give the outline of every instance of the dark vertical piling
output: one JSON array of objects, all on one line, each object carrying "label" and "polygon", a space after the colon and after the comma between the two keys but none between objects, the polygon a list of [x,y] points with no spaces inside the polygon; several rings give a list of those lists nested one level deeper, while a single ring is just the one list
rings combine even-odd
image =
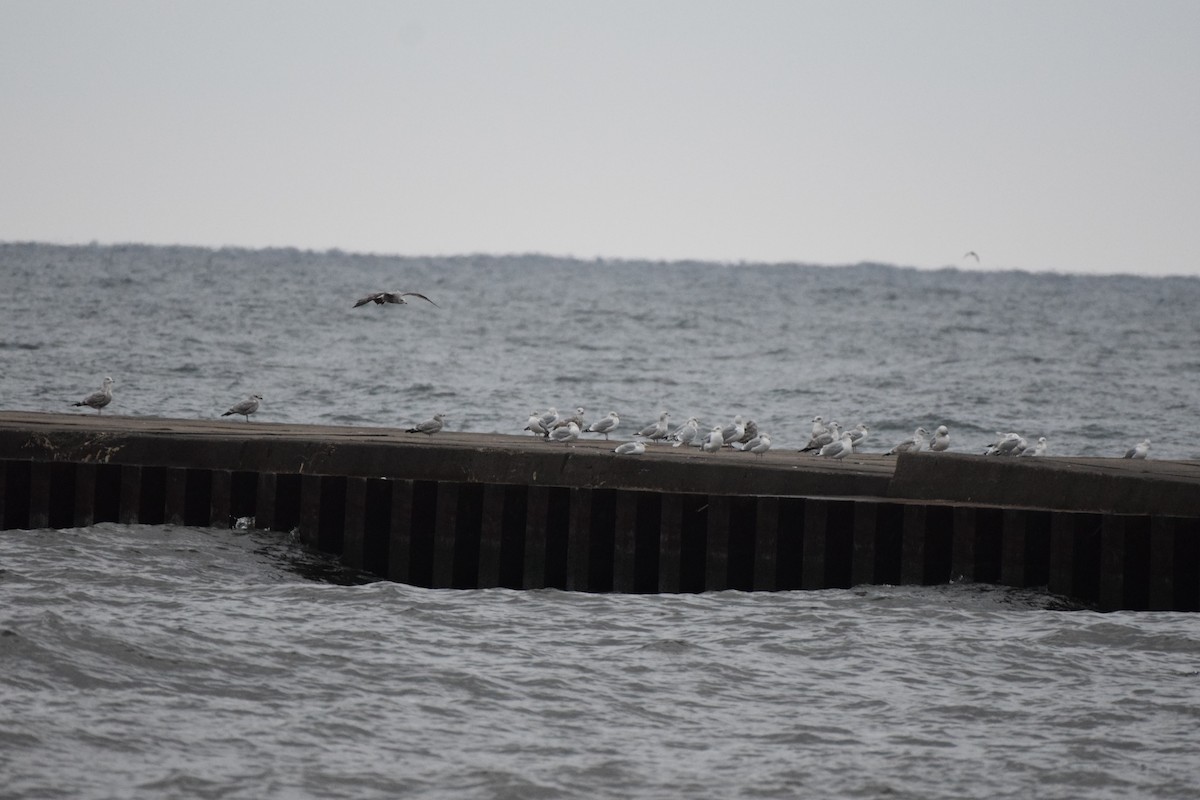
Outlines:
[{"label": "dark vertical piling", "polygon": [[233,473],[228,470],[219,469],[211,471],[208,517],[208,524],[214,527],[226,529],[231,528],[231,509],[233,501]]},{"label": "dark vertical piling", "polygon": [[705,549],[704,590],[711,591],[722,591],[729,588],[729,566],[730,506],[729,497],[722,495],[708,496],[708,502],[705,537],[706,541]]},{"label": "dark vertical piling", "polygon": [[527,498],[523,580],[523,589],[539,589],[546,587],[546,556],[547,518],[549,502],[549,490],[546,486],[528,486]]},{"label": "dark vertical piling", "polygon": [[591,513],[593,489],[579,487],[569,489],[570,507],[570,514],[567,534],[568,540],[566,582],[566,589],[572,591],[585,591],[589,590]]},{"label": "dark vertical piling", "polygon": [[501,587],[501,562],[505,517],[505,487],[494,484],[486,484],[483,489],[477,584],[480,589]]},{"label": "dark vertical piling", "polygon": [[414,482],[410,480],[395,480],[391,482],[388,542],[388,563],[386,576],[391,580],[403,583],[411,583],[411,532],[413,509]]},{"label": "dark vertical piling", "polygon": [[900,558],[902,550],[904,512],[902,506],[894,503],[871,501],[853,501],[853,539],[851,585],[872,584],[896,584],[900,582]]},{"label": "dark vertical piling", "polygon": [[74,485],[73,524],[77,527],[89,527],[95,523],[96,478],[97,466],[93,463],[81,463],[74,466]]},{"label": "dark vertical piling", "polygon": [[756,499],[753,589],[760,591],[773,591],[778,588],[777,573],[779,516],[780,502],[777,497],[761,497]]},{"label": "dark vertical piling", "polygon": [[458,519],[458,484],[451,482],[441,482],[436,484],[436,520],[434,532],[433,549],[432,588],[449,588],[453,587],[454,557]]},{"label": "dark vertical piling", "polygon": [[635,591],[636,581],[637,525],[638,496],[635,492],[620,490],[615,492],[614,503],[613,573],[612,578],[613,591],[621,593],[631,593]]},{"label": "dark vertical piling", "polygon": [[730,496],[728,560],[728,588],[743,591],[751,591],[754,587],[754,576],[756,556],[758,498],[751,496]]},{"label": "dark vertical piling", "polygon": [[141,467],[134,465],[122,465],[121,472],[120,504],[119,521],[123,524],[137,524],[139,520],[139,510],[141,506],[142,472]]},{"label": "dark vertical piling", "polygon": [[320,544],[320,524],[322,489],[322,476],[306,474],[299,476],[299,507],[297,523],[295,527],[300,541],[309,547],[318,548]]},{"label": "dark vertical piling", "polygon": [[171,525],[185,525],[185,513],[187,486],[187,470],[182,468],[165,468],[164,473],[164,506],[163,515],[165,523]]},{"label": "dark vertical piling", "polygon": [[263,472],[258,474],[255,491],[255,527],[266,530],[276,530],[275,519],[277,476],[272,472]]},{"label": "dark vertical piling", "polygon": [[680,591],[681,545],[681,537],[683,510],[683,496],[673,493],[661,494],[658,585],[658,592],[675,593]]},{"label": "dark vertical piling", "polygon": [[49,528],[49,514],[51,499],[51,462],[31,462],[29,467],[28,520],[27,524],[30,529]]},{"label": "dark vertical piling", "polygon": [[347,477],[345,483],[344,506],[344,516],[342,524],[342,544],[340,561],[350,569],[360,570],[364,569],[364,541],[366,534],[366,513],[367,479],[362,477]]}]

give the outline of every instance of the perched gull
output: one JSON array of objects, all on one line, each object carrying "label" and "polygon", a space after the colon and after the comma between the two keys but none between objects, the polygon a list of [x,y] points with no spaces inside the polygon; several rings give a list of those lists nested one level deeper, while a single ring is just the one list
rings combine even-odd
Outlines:
[{"label": "perched gull", "polygon": [[825,445],[817,452],[820,456],[838,459],[842,459],[849,455],[853,450],[852,437],[851,432],[847,431],[842,433],[838,440]]},{"label": "perched gull", "polygon": [[420,423],[416,426],[405,431],[408,433],[423,433],[428,435],[432,435],[442,430],[445,416],[443,413],[437,413],[430,419]]},{"label": "perched gull", "polygon": [[643,442],[638,441],[636,442],[630,442],[622,444],[615,448],[614,452],[621,455],[640,455],[645,453],[646,447]]},{"label": "perched gull", "polygon": [[547,437],[549,432],[543,421],[542,416],[536,410],[531,412],[527,424],[523,430],[530,431],[535,434]]},{"label": "perched gull", "polygon": [[102,413],[102,409],[108,405],[112,399],[112,387],[115,381],[110,377],[105,377],[100,390],[89,395],[81,401],[72,404],[77,407],[86,406],[96,409],[98,414]]},{"label": "perched gull", "polygon": [[1151,446],[1150,439],[1145,439],[1133,447],[1127,450],[1123,457],[1135,459],[1146,459]]},{"label": "perched gull", "polygon": [[817,415],[812,419],[812,425],[811,438],[816,438],[827,431],[827,427],[823,420],[823,416]]},{"label": "perched gull", "polygon": [[580,428],[573,420],[569,420],[565,426],[559,427],[555,427],[550,433],[550,437],[553,441],[567,443],[572,442],[578,439],[580,432]]},{"label": "perched gull", "polygon": [[407,292],[392,291],[373,293],[359,299],[354,306],[356,308],[371,302],[381,305],[384,304],[408,304],[404,297],[411,296],[418,297],[440,308],[436,303],[424,295],[416,292]]},{"label": "perched gull", "polygon": [[841,429],[840,425],[837,421],[833,421],[820,433],[814,434],[806,446],[801,448],[801,452],[807,452],[815,450],[819,450],[826,445],[840,440],[841,436]]},{"label": "perched gull", "polygon": [[864,443],[869,434],[869,428],[866,424],[859,423],[854,430],[848,431],[851,439],[852,448],[856,449]]},{"label": "perched gull", "polygon": [[619,425],[619,417],[616,411],[610,411],[607,416],[601,418],[591,424],[587,429],[588,432],[603,434],[607,441],[610,433]]},{"label": "perched gull", "polygon": [[577,407],[572,415],[568,416],[561,416],[552,423],[552,428],[566,427],[568,423],[573,422],[582,430],[583,430],[585,409],[582,407]]},{"label": "perched gull", "polygon": [[884,455],[895,455],[902,452],[918,452],[925,445],[929,432],[922,427],[918,427],[911,438],[898,443],[889,451]]},{"label": "perched gull", "polygon": [[949,432],[947,426],[943,425],[939,425],[935,431],[929,446],[930,450],[934,452],[943,452],[949,448],[950,440]]},{"label": "perched gull", "polygon": [[723,428],[721,425],[716,425],[705,438],[701,448],[704,452],[716,453],[724,445]]},{"label": "perched gull", "polygon": [[757,423],[753,420],[748,420],[745,424],[745,429],[743,435],[737,442],[743,445],[747,445],[749,442],[757,437],[759,433]]},{"label": "perched gull", "polygon": [[1044,436],[1039,438],[1036,444],[1032,447],[1028,447],[1018,454],[1022,457],[1036,457],[1045,455],[1047,447],[1047,440]]},{"label": "perched gull", "polygon": [[723,427],[722,432],[723,440],[724,444],[730,444],[741,439],[745,432],[745,424],[741,415],[736,415],[734,421],[730,424]]},{"label": "perched gull", "polygon": [[671,438],[674,439],[673,447],[678,447],[682,445],[689,445],[693,443],[697,436],[699,431],[699,422],[697,418],[691,417],[671,434]]},{"label": "perched gull", "polygon": [[547,431],[552,427],[559,417],[556,407],[548,407],[548,410],[541,414],[540,418],[542,425]]},{"label": "perched gull", "polygon": [[668,430],[668,421],[670,416],[668,412],[663,411],[660,416],[657,422],[647,426],[638,432],[639,436],[647,437],[653,441],[657,441],[666,438]]},{"label": "perched gull", "polygon": [[760,457],[768,451],[771,447],[771,439],[769,435],[762,433],[757,438],[747,443],[746,449]]},{"label": "perched gull", "polygon": [[1014,432],[1007,433],[997,432],[997,440],[990,444],[985,452],[985,455],[1000,456],[1005,456],[1012,455],[1013,451],[1019,446],[1022,441],[1022,437],[1018,434]]},{"label": "perched gull", "polygon": [[252,394],[247,399],[235,404],[222,414],[222,416],[239,415],[243,415],[248,423],[249,415],[257,411],[262,400],[262,396],[258,394]]}]

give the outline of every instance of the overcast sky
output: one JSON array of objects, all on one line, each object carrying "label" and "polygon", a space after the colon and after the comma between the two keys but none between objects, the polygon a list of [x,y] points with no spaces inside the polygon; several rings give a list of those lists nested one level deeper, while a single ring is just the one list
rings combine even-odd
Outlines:
[{"label": "overcast sky", "polygon": [[298,247],[402,254],[525,253],[594,257],[977,267],[962,255],[977,250],[984,268],[1200,275],[1200,2],[1082,0],[1017,2],[765,2],[512,0],[508,2],[148,2],[0,0],[0,240]]}]

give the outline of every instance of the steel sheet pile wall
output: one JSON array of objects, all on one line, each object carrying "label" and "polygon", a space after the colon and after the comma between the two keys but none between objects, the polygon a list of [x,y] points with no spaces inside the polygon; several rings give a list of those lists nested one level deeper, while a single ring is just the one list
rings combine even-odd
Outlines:
[{"label": "steel sheet pile wall", "polygon": [[1050,591],[1102,609],[1200,610],[1200,518],[1150,514],[1097,513],[878,498],[821,498],[404,479],[80,462],[0,459],[0,525],[4,528],[63,528],[109,522],[229,527],[242,518],[265,530],[295,531],[306,544],[339,556],[347,565],[390,579],[432,588],[548,588],[601,592],[694,592],[730,589],[753,591],[847,587],[860,584],[931,584],[967,580],[1017,586],[1048,586]]}]

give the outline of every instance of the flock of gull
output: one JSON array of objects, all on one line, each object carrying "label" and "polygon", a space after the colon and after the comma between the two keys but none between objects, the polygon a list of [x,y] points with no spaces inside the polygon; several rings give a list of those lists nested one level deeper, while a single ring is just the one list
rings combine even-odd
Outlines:
[{"label": "flock of gull", "polygon": [[[677,447],[689,445],[713,454],[726,447],[763,456],[772,446],[771,437],[753,420],[744,420],[741,415],[735,416],[732,422],[714,425],[705,432],[700,421],[694,416],[672,430],[669,412],[663,411],[657,420],[635,431],[636,440],[619,445],[614,452],[623,455],[645,454],[647,444],[663,443]],[[554,406],[544,411],[532,410],[523,430],[551,441],[569,443],[577,440],[584,433],[601,434],[607,440],[620,424],[619,413],[612,411],[585,427],[585,408],[579,407],[569,414],[560,413]],[[831,459],[842,459],[860,450],[870,434],[869,426],[861,423],[846,430],[836,420],[827,422],[819,415],[813,418],[810,439],[800,451]],[[997,438],[982,451],[985,456],[1040,457],[1047,453],[1047,439],[1043,436],[1032,443],[1016,432],[997,432]],[[950,433],[947,425],[938,425],[931,434],[925,427],[917,427],[912,436],[897,443],[882,455],[890,456],[903,452],[944,452],[950,448]],[[1145,459],[1149,453],[1150,441],[1145,440],[1125,451],[1124,458]]]},{"label": "flock of gull", "polygon": [[[699,419],[693,416],[673,429],[669,425],[670,413],[663,411],[657,420],[636,431],[636,440],[619,444],[614,452],[620,455],[637,455],[645,453],[648,444],[662,443],[676,447],[693,446],[707,453],[715,453],[725,448],[752,453],[761,457],[772,448],[772,438],[753,421],[738,415],[730,423],[714,425],[704,433]],[[563,414],[552,407],[544,411],[532,410],[524,429],[549,441],[569,444],[585,433],[603,435],[606,441],[621,423],[618,413],[613,411],[585,426],[585,409],[579,406],[573,413]],[[831,459],[842,459],[858,451],[867,439],[871,429],[863,423],[846,430],[836,421],[825,422],[821,415],[812,419],[810,440],[800,451]],[[984,455],[1007,457],[1040,457],[1047,453],[1047,439],[1043,436],[1032,443],[1016,432],[997,432],[997,438],[984,449]],[[922,451],[941,452],[950,449],[950,434],[946,425],[938,425],[931,434],[925,427],[917,427],[912,436],[897,443],[883,455]],[[418,292],[385,291],[369,294],[355,301],[355,308],[371,303],[407,305],[406,297],[416,297],[437,306],[433,300]],[[73,404],[77,407],[90,407],[100,413],[113,401],[113,377],[105,377],[99,390]],[[263,395],[254,394],[228,408],[221,416],[242,415],[246,421],[259,410]],[[435,434],[443,430],[446,414],[440,413],[408,429],[407,433]],[[1151,448],[1147,438],[1124,452],[1124,458],[1145,459]]]},{"label": "flock of gull", "polygon": [[[725,448],[762,456],[772,448],[772,438],[753,421],[737,415],[732,422],[714,425],[705,432],[698,418],[692,417],[672,429],[670,425],[670,414],[664,410],[655,421],[635,431],[636,440],[617,445],[614,452],[620,455],[639,455],[645,453],[648,444],[668,444],[674,447],[693,446],[707,453],[715,453]],[[544,411],[532,411],[523,430],[551,441],[569,444],[585,433],[602,435],[607,441],[621,423],[620,416],[614,410],[587,425],[583,406],[566,415],[551,407]],[[800,451],[831,459],[842,459],[860,450],[871,432],[865,423],[846,430],[836,420],[827,422],[820,415],[813,417],[810,439]],[[997,432],[997,439],[983,449],[983,455],[1007,457],[1040,457],[1047,453],[1047,439],[1043,436],[1032,443],[1016,432]],[[897,443],[882,455],[890,456],[903,452],[944,452],[950,448],[950,434],[947,425],[938,425],[931,434],[925,427],[917,427],[912,436]],[[111,377],[105,377],[99,390],[73,404],[77,407],[91,407],[99,413],[112,402],[114,381]],[[263,395],[254,394],[230,407],[221,416],[242,415],[246,420],[259,410]],[[435,434],[443,430],[446,414],[440,413],[408,429],[407,433]],[[1124,452],[1124,458],[1147,459],[1151,445],[1147,438]],[[398,298],[374,302],[404,302],[398,293],[384,293]],[[359,301],[359,305],[372,300],[373,296]]]}]

